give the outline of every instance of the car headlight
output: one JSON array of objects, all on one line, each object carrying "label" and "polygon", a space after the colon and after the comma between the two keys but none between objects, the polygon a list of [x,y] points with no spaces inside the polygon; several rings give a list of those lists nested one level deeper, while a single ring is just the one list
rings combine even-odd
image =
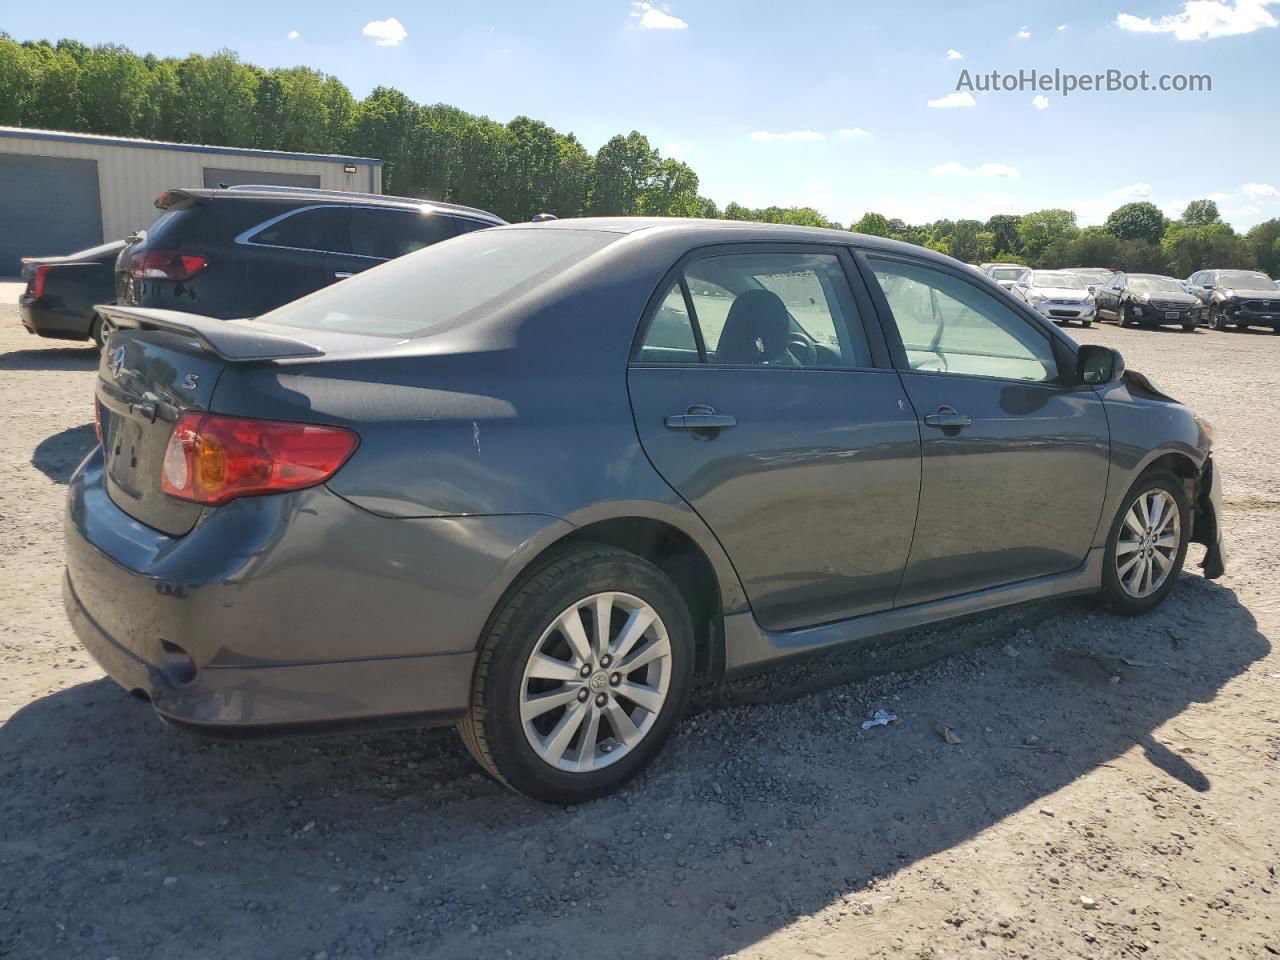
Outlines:
[{"label": "car headlight", "polygon": [[1207,418],[1200,415],[1196,414],[1194,418],[1197,424],[1205,435],[1211,445],[1213,444],[1216,434],[1216,428],[1213,422]]},{"label": "car headlight", "polygon": [[1047,298],[1043,295],[1034,293],[1030,295],[1030,302],[1036,304],[1040,304],[1045,302]]}]

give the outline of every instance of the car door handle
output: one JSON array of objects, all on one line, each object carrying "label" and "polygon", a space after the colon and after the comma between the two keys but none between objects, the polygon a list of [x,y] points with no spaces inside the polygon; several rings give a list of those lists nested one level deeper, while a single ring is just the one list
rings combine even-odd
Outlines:
[{"label": "car door handle", "polygon": [[923,419],[925,424],[932,427],[943,429],[951,428],[955,429],[967,427],[972,425],[972,417],[960,413],[950,406],[941,406],[936,413],[926,415]]},{"label": "car door handle", "polygon": [[716,413],[687,413],[679,415],[670,415],[665,418],[665,426],[672,430],[717,430],[735,427],[737,423],[736,418],[731,415]]},{"label": "car door handle", "polygon": [[343,272],[339,271],[341,272],[336,272],[332,275],[337,279],[343,279],[352,277],[355,274],[352,272]]}]

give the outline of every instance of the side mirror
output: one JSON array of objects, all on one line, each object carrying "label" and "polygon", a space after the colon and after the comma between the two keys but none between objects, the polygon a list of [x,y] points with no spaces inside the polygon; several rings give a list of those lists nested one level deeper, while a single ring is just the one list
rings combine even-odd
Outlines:
[{"label": "side mirror", "polygon": [[1215,285],[1211,283],[1203,283],[1203,289],[1207,290],[1211,290],[1215,289]]},{"label": "side mirror", "polygon": [[1081,345],[1077,352],[1076,374],[1075,381],[1078,385],[1096,386],[1118,381],[1124,375],[1125,365],[1122,355],[1116,350],[1097,344]]}]

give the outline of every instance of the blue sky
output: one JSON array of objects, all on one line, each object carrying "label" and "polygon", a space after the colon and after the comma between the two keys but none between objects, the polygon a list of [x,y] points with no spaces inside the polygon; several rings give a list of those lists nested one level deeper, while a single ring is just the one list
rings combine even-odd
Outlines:
[{"label": "blue sky", "polygon": [[[1238,229],[1280,215],[1280,117],[1276,63],[1280,48],[1280,0],[1079,0],[1068,2],[875,3],[841,0],[634,3],[627,0],[421,2],[378,0],[358,5],[319,2],[222,0],[215,13],[190,21],[94,0],[62,0],[56,5],[13,4],[0,20],[0,27],[21,40],[69,35],[88,43],[117,42],[166,56],[228,48],[262,66],[305,64],[337,75],[360,97],[379,84],[395,86],[421,102],[444,102],[502,121],[523,113],[575,134],[592,150],[614,133],[640,129],[665,153],[687,160],[701,176],[701,191],[721,204],[809,204],[848,224],[870,209],[913,222],[1060,206],[1077,210],[1081,224],[1097,223],[1127,199],[1149,199],[1175,216],[1189,200],[1211,195]],[[1046,93],[1037,106],[1034,91],[974,93],[971,105],[945,106],[963,69],[976,73],[1021,70],[1212,75],[1211,93]]]}]

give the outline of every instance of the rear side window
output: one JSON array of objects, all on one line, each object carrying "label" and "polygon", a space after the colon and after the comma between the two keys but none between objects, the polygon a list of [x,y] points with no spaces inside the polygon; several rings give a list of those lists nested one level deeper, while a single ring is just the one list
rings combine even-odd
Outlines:
[{"label": "rear side window", "polygon": [[455,236],[455,232],[450,219],[427,212],[363,208],[356,207],[350,210],[349,243],[332,249],[338,252],[347,252],[361,256],[385,259],[392,259]]},{"label": "rear side window", "polygon": [[342,251],[349,246],[349,224],[351,211],[347,207],[329,206],[302,209],[284,216],[254,233],[248,238],[251,243],[271,246],[318,251]]},{"label": "rear side window", "polygon": [[730,366],[867,368],[873,365],[866,336],[838,256],[827,253],[767,253],[713,255],[691,262],[664,293],[636,354],[638,362],[661,363],[703,362]]},{"label": "rear side window", "polygon": [[471,322],[539,287],[617,239],[619,235],[597,231],[562,229],[513,228],[481,231],[426,248],[361,273],[260,316],[260,321],[300,328],[412,339]]}]

